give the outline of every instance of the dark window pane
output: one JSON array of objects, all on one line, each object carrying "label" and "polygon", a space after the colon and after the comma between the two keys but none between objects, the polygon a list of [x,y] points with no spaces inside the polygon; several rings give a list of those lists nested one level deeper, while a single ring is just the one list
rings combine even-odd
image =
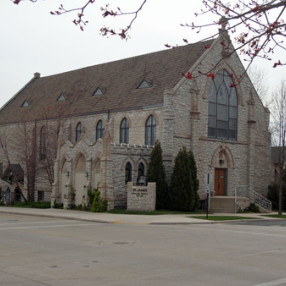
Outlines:
[{"label": "dark window pane", "polygon": [[214,116],[209,116],[208,119],[208,126],[211,127],[216,128],[216,117]]},{"label": "dark window pane", "polygon": [[235,88],[233,88],[235,87],[231,88],[230,96],[229,100],[230,104],[230,106],[237,106],[237,97]]},{"label": "dark window pane", "polygon": [[223,81],[223,73],[224,72],[220,71],[215,75],[214,82],[214,83],[217,89],[219,89],[219,88],[221,85]]},{"label": "dark window pane", "polygon": [[230,119],[229,122],[229,129],[232,130],[236,130],[237,128],[237,121],[234,119]]},{"label": "dark window pane", "polygon": [[218,94],[217,103],[221,104],[225,104],[226,106],[228,103],[228,94],[227,89],[225,85],[226,84],[222,84],[218,92]]},{"label": "dark window pane", "polygon": [[237,132],[233,130],[230,130],[229,133],[229,139],[236,140],[237,139],[236,136]]},{"label": "dark window pane", "polygon": [[210,137],[214,137],[215,139],[216,135],[216,129],[214,128],[210,128],[209,126],[208,131],[208,136]]},{"label": "dark window pane", "polygon": [[237,118],[237,108],[235,107],[229,107],[229,117],[232,118]]},{"label": "dark window pane", "polygon": [[226,121],[217,121],[217,128],[223,129],[227,129],[228,127],[228,122]]},{"label": "dark window pane", "polygon": [[208,109],[209,115],[216,115],[216,104],[214,103],[209,103],[209,108]]},{"label": "dark window pane", "polygon": [[101,138],[103,137],[104,129],[104,125],[102,121],[103,120],[99,120],[99,121],[96,128],[96,140]]},{"label": "dark window pane", "polygon": [[129,142],[129,124],[127,119],[125,118],[121,121],[120,130],[120,143],[124,143],[128,144]]},{"label": "dark window pane", "polygon": [[237,136],[237,119],[238,115],[237,104],[237,100],[236,89],[231,86],[233,82],[231,78],[226,70],[220,70],[216,75],[214,79],[211,84],[209,93],[208,104],[208,136],[216,138],[236,140]]},{"label": "dark window pane", "polygon": [[82,130],[82,126],[80,122],[79,122],[76,127],[76,132],[75,141],[77,142],[79,139],[81,135]]},{"label": "dark window pane", "polygon": [[155,144],[156,136],[156,123],[155,119],[153,115],[150,115],[147,120],[146,122],[145,131],[145,145],[153,145]]},{"label": "dark window pane", "polygon": [[228,119],[228,107],[223,105],[217,105],[217,118],[218,120],[222,120],[227,121]]},{"label": "dark window pane", "polygon": [[224,129],[217,129],[217,138],[228,139],[228,130]]},{"label": "dark window pane", "polygon": [[214,82],[212,82],[209,93],[209,99],[208,97],[209,102],[217,103],[216,102],[216,88]]},{"label": "dark window pane", "polygon": [[132,181],[132,167],[130,163],[129,162],[126,164],[125,171],[125,183]]}]

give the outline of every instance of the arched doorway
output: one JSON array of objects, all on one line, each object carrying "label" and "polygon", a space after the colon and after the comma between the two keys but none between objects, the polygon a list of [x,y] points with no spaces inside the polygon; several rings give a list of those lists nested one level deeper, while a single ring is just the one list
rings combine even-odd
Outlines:
[{"label": "arched doorway", "polygon": [[229,175],[229,170],[234,168],[234,162],[233,157],[229,148],[223,145],[221,145],[221,146],[217,148],[213,155],[211,165],[214,169],[214,195],[217,196],[226,196],[228,195]]},{"label": "arched doorway", "polygon": [[84,156],[82,155],[81,154],[78,158],[77,162],[76,160],[75,172],[74,181],[75,197],[75,204],[78,205],[82,204],[83,200],[85,200],[86,192],[86,185],[87,181],[86,174],[86,160]]},{"label": "arched doorway", "polygon": [[68,187],[70,176],[71,175],[69,170],[67,168],[67,162],[65,161],[63,165],[61,170],[60,183],[60,188],[61,200],[63,203],[64,199],[68,198]]},{"label": "arched doorway", "polygon": [[100,172],[101,164],[100,159],[96,159],[98,160],[94,161],[93,166],[93,179],[94,177],[93,182],[93,187],[97,188],[100,183]]}]

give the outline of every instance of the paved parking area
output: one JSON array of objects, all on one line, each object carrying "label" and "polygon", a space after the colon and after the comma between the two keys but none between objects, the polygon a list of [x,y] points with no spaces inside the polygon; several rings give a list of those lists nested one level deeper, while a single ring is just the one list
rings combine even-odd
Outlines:
[{"label": "paved parking area", "polygon": [[0,213],[0,286],[38,286],[42,285],[59,286],[73,285],[77,286],[94,285],[159,285],[202,285],[263,286],[286,285],[286,228],[284,224],[257,225],[232,223],[227,224],[153,225],[131,223],[127,224],[108,224],[59,218],[40,217]]}]

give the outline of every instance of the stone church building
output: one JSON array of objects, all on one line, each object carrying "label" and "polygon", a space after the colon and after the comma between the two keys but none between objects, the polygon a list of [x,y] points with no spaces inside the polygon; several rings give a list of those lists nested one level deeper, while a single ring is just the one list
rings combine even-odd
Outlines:
[{"label": "stone church building", "polygon": [[[270,150],[269,111],[264,107],[233,48],[226,31],[222,29],[216,39],[84,68],[59,74],[43,77],[38,73],[0,110],[0,135],[6,149],[0,148],[0,161],[3,175],[9,163],[18,164],[24,169],[23,189],[33,188],[35,200],[49,200],[62,202],[74,191],[76,205],[80,204],[86,200],[87,189],[98,187],[103,197],[108,200],[109,208],[117,208],[126,207],[127,193],[127,182],[132,180],[135,185],[140,177],[146,176],[151,151],[156,139],[160,141],[163,152],[163,158],[168,180],[172,172],[175,156],[183,146],[193,151],[197,165],[200,184],[199,195],[204,198],[206,186],[206,174],[208,174],[212,196],[233,196],[237,187],[246,186],[264,195],[272,178]],[[1,178],[2,198],[9,183]]]}]

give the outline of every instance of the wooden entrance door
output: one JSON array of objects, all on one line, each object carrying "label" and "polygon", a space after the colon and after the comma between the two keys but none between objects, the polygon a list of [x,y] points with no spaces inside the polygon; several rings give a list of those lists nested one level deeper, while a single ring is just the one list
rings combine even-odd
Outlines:
[{"label": "wooden entrance door", "polygon": [[222,196],[226,195],[226,169],[215,169],[215,195],[218,196]]}]

